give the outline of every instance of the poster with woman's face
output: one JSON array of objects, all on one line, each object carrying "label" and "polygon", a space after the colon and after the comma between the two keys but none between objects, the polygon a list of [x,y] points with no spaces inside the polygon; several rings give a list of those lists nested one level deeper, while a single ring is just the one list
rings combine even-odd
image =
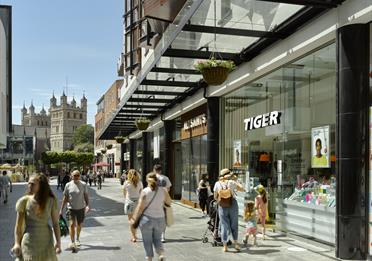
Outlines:
[{"label": "poster with woman's face", "polygon": [[234,140],[233,143],[233,167],[240,167],[242,165],[241,160],[241,140]]},{"label": "poster with woman's face", "polygon": [[312,152],[311,156],[312,154],[311,164],[312,168],[329,168],[330,166],[330,127],[328,126],[321,126],[323,127],[312,128],[311,144]]}]

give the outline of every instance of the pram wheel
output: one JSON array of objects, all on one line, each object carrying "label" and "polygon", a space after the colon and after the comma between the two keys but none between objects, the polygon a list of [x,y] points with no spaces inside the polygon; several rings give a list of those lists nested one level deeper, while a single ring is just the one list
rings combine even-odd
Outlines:
[{"label": "pram wheel", "polygon": [[203,243],[207,243],[208,242],[208,238],[207,237],[203,237],[205,238],[202,238],[202,241]]}]

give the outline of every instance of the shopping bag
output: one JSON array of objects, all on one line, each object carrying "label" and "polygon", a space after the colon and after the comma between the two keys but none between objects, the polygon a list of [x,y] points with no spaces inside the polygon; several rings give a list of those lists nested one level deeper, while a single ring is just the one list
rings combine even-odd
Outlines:
[{"label": "shopping bag", "polygon": [[174,223],[173,211],[171,206],[166,204],[164,206],[165,217],[166,221],[166,225],[169,227],[173,225]]},{"label": "shopping bag", "polygon": [[59,224],[61,235],[62,236],[67,236],[69,233],[68,225],[66,221],[62,215],[60,215],[59,220]]}]

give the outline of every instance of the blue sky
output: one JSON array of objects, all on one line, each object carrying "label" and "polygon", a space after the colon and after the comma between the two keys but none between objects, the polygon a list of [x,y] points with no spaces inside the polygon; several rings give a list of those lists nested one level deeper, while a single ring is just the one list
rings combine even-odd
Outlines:
[{"label": "blue sky", "polygon": [[68,80],[68,91],[69,101],[74,94],[79,105],[84,90],[88,101],[88,123],[94,124],[94,115],[96,111],[96,102],[110,85],[117,79],[116,64],[122,49],[122,20],[124,0],[65,0],[61,1],[41,0],[0,0],[0,4],[11,5],[13,18],[13,78],[13,123],[20,124],[21,118],[20,110],[25,102],[28,109],[32,99],[38,113],[42,105],[49,109],[49,101],[54,90],[58,103],[66,84],[66,77]]}]

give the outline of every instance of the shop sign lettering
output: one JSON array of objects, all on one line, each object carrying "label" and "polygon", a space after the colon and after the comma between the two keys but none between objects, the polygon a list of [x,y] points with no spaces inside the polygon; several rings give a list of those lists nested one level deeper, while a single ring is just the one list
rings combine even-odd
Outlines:
[{"label": "shop sign lettering", "polygon": [[188,130],[192,128],[198,127],[204,125],[206,125],[207,121],[207,119],[206,114],[203,114],[196,117],[184,122],[184,126],[183,127],[185,131]]},{"label": "shop sign lettering", "polygon": [[277,111],[272,111],[272,112],[245,119],[244,120],[245,129],[246,131],[254,129],[263,128],[269,126],[277,125],[280,124],[281,112]]}]

